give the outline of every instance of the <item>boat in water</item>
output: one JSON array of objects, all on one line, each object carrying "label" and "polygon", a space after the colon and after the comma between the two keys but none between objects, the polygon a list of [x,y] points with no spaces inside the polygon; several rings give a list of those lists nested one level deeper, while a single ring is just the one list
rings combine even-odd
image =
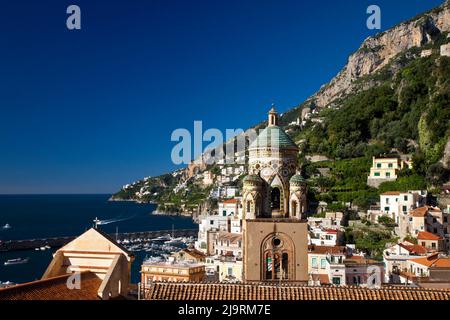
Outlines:
[{"label": "boat in water", "polygon": [[185,242],[184,242],[182,237],[178,237],[180,238],[173,238],[169,240],[164,242],[164,243],[168,245],[177,246],[185,244]]},{"label": "boat in water", "polygon": [[4,230],[11,229],[12,227],[7,223],[1,228]]},{"label": "boat in water", "polygon": [[12,286],[16,285],[15,284],[14,282],[8,281],[4,282],[0,281],[0,288],[6,288]]},{"label": "boat in water", "polygon": [[165,234],[167,235],[160,236],[151,240],[155,241],[169,241],[173,238],[169,235],[171,234]]},{"label": "boat in water", "polygon": [[4,263],[5,266],[13,265],[22,264],[28,263],[29,259],[28,257],[26,258],[22,258],[10,259],[5,262]]}]

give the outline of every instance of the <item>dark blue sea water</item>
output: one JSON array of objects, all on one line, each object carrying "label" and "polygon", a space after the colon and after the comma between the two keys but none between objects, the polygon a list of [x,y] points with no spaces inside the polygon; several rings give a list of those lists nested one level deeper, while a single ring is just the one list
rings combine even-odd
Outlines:
[{"label": "dark blue sea water", "polygon": [[[108,202],[109,195],[0,195],[0,227],[8,223],[13,227],[7,230],[0,229],[0,240],[41,238],[57,236],[75,236],[79,235],[92,226],[92,221],[96,216],[101,220],[108,220],[114,222],[101,226],[101,229],[109,233],[115,233],[118,227],[118,232],[129,232],[153,230],[170,230],[172,226],[176,229],[189,228],[197,228],[190,218],[181,217],[155,216],[149,214],[155,209],[155,205],[149,204],[139,204],[132,202]],[[43,274],[52,257],[53,249],[45,251],[30,251],[0,252],[0,281],[10,281],[21,283],[39,279]],[[139,269],[145,254],[137,253],[132,270],[132,282],[139,283]],[[10,266],[3,266],[4,261],[19,257],[29,257],[30,261],[26,264]]]}]

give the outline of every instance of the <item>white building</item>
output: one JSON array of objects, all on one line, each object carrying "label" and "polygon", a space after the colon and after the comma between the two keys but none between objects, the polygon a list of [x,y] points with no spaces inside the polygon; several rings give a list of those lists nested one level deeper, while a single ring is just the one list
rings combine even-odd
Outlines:
[{"label": "white building", "polygon": [[242,261],[243,254],[242,247],[242,234],[237,234],[228,232],[220,231],[215,241],[215,254],[222,256],[234,257]]},{"label": "white building", "polygon": [[384,250],[383,255],[383,261],[385,265],[385,282],[394,284],[401,283],[400,275],[407,270],[407,261],[411,259],[418,258],[425,255],[429,253],[429,250],[422,246],[405,241],[404,242],[396,244]]},{"label": "white building", "polygon": [[427,191],[414,191],[402,192],[395,191],[391,192],[387,192],[380,195],[380,216],[387,216],[393,219],[396,224],[400,224],[401,220],[412,210],[420,206],[424,203],[427,196]]},{"label": "white building", "polygon": [[222,201],[221,200],[218,204],[218,211],[219,215],[224,216],[233,216],[238,214],[240,202],[236,199],[232,198],[233,199],[229,199]]},{"label": "white building", "polygon": [[325,284],[344,285],[346,284],[345,270],[345,266],[343,263],[347,256],[351,256],[353,251],[351,247],[337,246],[322,246],[310,245],[308,248],[308,269],[310,285],[321,285]]},{"label": "white building", "polygon": [[212,185],[214,182],[214,175],[213,173],[209,171],[205,171],[203,174],[203,184],[206,186]]},{"label": "white building", "polygon": [[214,246],[215,240],[219,231],[223,231],[230,232],[230,221],[232,217],[228,216],[216,215],[209,215],[200,219],[198,238],[195,244],[195,248],[207,254],[212,254],[214,251]]},{"label": "white building", "polygon": [[424,278],[433,277],[432,274],[447,274],[448,278],[448,271],[450,268],[450,258],[441,256],[437,253],[424,257],[422,257],[411,259],[407,261],[407,268],[405,272],[401,273],[400,278],[402,283],[407,284],[414,283],[420,281],[420,278]]},{"label": "white building", "polygon": [[344,216],[342,212],[329,212],[331,213],[326,213],[326,217],[322,218],[308,217],[308,225],[312,228],[319,228],[319,227],[331,229],[341,229],[342,219],[343,221],[343,216]]},{"label": "white building", "polygon": [[323,246],[336,246],[340,244],[342,240],[342,235],[343,235],[341,231],[336,229],[328,229],[319,227],[317,228],[310,228],[308,236],[308,243],[312,245]]}]

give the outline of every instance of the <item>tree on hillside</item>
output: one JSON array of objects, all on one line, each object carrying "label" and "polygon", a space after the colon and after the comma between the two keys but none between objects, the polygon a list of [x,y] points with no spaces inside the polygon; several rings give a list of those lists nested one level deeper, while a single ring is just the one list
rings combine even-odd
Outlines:
[{"label": "tree on hillside", "polygon": [[433,186],[437,186],[441,185],[449,180],[450,176],[450,171],[443,166],[442,163],[438,162],[438,163],[431,165],[428,169],[426,175],[427,182],[431,184]]}]

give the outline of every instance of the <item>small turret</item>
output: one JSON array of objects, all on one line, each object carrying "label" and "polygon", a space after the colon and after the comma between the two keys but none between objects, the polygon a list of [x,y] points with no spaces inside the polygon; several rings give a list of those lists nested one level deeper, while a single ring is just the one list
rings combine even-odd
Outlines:
[{"label": "small turret", "polygon": [[268,121],[268,126],[278,126],[278,114],[273,104],[272,107],[270,111],[269,110]]}]

